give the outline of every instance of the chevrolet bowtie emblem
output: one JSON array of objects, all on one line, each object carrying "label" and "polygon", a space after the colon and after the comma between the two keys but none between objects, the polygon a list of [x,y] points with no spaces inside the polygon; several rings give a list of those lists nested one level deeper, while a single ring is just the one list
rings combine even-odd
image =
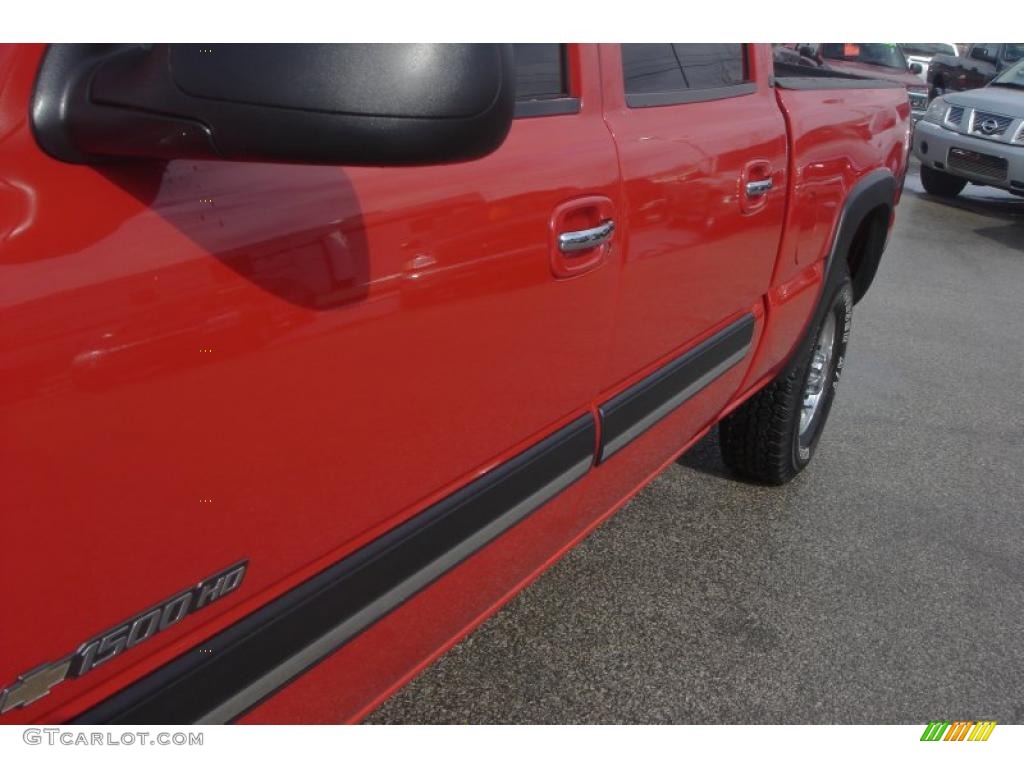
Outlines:
[{"label": "chevrolet bowtie emblem", "polygon": [[16,708],[27,706],[47,696],[53,687],[69,678],[77,678],[110,661],[159,633],[176,625],[188,616],[233,592],[241,585],[248,567],[248,560],[243,560],[209,577],[140,613],[82,644],[74,653],[58,661],[42,665],[18,676],[17,680],[5,689],[0,690],[0,716]]},{"label": "chevrolet bowtie emblem", "polygon": [[48,695],[51,688],[65,679],[71,664],[72,656],[51,664],[43,665],[31,671],[19,676],[17,681],[0,695],[0,715],[19,706],[26,706]]}]

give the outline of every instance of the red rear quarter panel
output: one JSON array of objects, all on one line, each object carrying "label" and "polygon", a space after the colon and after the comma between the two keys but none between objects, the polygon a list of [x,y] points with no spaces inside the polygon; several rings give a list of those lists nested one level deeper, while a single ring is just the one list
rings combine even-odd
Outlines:
[{"label": "red rear quarter panel", "polygon": [[853,188],[872,171],[885,168],[900,182],[905,174],[909,147],[910,107],[903,89],[829,89],[825,80],[821,89],[801,90],[775,89],[788,126],[790,195],[782,241],[766,305],[768,317],[763,341],[744,387],[759,383],[786,359],[806,326],[820,291],[824,264],[839,226],[843,206]]}]

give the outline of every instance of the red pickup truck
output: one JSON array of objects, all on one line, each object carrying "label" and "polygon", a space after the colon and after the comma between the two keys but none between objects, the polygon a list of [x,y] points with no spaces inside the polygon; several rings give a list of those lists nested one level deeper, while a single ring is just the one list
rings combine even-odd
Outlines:
[{"label": "red pickup truck", "polygon": [[868,291],[886,243],[907,165],[910,107],[900,84],[799,71],[774,73],[770,46],[737,44],[540,45],[14,45],[0,47],[0,480],[4,491],[0,723],[356,722],[581,540],[686,448],[718,424],[725,462],[740,476],[780,484],[804,469],[813,454],[843,368],[853,304]]}]

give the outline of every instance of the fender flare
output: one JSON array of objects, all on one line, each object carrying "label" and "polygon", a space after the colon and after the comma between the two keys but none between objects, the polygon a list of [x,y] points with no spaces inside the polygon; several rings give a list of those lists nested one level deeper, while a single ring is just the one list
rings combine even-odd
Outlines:
[{"label": "fender flare", "polygon": [[826,287],[831,283],[835,272],[833,268],[837,259],[846,259],[857,234],[868,215],[879,208],[884,208],[886,213],[886,226],[879,243],[869,243],[852,276],[854,301],[858,302],[868,292],[888,242],[889,221],[893,211],[899,182],[893,173],[887,168],[879,168],[867,174],[852,187],[844,203],[825,267]]}]

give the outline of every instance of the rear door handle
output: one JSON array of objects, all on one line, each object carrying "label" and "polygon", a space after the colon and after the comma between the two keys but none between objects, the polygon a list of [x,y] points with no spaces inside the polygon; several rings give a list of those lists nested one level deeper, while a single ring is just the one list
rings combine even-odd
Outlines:
[{"label": "rear door handle", "polygon": [[769,193],[774,187],[775,172],[773,172],[772,162],[764,159],[756,159],[746,163],[740,178],[740,203],[741,211],[745,214],[752,214],[765,208],[769,199]]},{"label": "rear door handle", "polygon": [[615,229],[615,224],[614,220],[609,219],[602,222],[597,226],[591,228],[561,233],[558,237],[559,249],[564,253],[572,253],[589,250],[605,243],[611,239]]},{"label": "rear door handle", "polygon": [[746,183],[746,195],[751,198],[759,197],[767,193],[773,188],[774,184],[773,179],[767,178],[765,179],[750,181]]}]

